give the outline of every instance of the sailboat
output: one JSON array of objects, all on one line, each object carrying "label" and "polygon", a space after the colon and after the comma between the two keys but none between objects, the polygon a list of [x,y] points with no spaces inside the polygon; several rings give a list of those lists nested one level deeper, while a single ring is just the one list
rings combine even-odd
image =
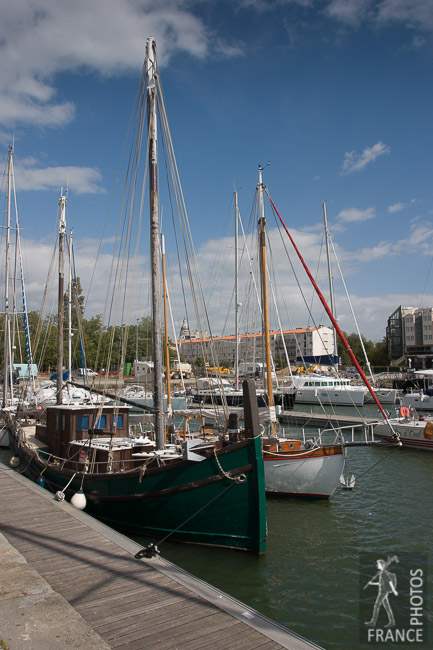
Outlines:
[{"label": "sailboat", "polygon": [[[27,316],[26,293],[24,279],[20,239],[20,230],[15,192],[15,182],[13,168],[13,147],[9,147],[7,165],[7,202],[4,251],[5,255],[4,315],[4,325],[2,387],[1,403],[2,407],[14,411],[23,405],[26,391],[23,389],[33,389],[38,367],[33,363]],[[15,225],[13,229],[15,237],[15,272],[11,264],[11,255],[12,205],[15,205]],[[19,333],[19,322],[17,315],[22,315],[25,345],[18,345],[17,340]],[[18,269],[20,274],[21,294],[21,308],[18,308],[17,291],[17,273]],[[17,363],[16,352],[17,347],[25,351],[25,363]],[[0,431],[0,446],[7,446],[8,438],[3,427]],[[16,384],[19,378],[25,380],[18,391]]]},{"label": "sailboat", "polygon": [[[370,385],[374,394],[379,400],[381,404],[396,404],[399,392],[396,388],[381,387],[376,385],[376,380],[373,373],[355,315],[349,295],[331,237],[328,226],[326,210],[326,204],[324,201],[322,205],[324,221],[324,227],[330,292],[330,304],[331,312],[335,314],[334,301],[334,297],[331,268],[331,261],[329,247],[329,243],[331,242],[335,259],[337,263],[341,279],[344,287],[356,328],[368,371]],[[362,384],[358,385],[352,385],[350,380],[343,380],[349,383],[351,387],[348,391],[352,391],[353,396],[355,391],[364,391],[364,403],[374,403],[375,400],[367,385]],[[335,328],[333,330],[334,334],[335,350],[337,350],[337,334]],[[338,356],[336,365],[338,366]]]},{"label": "sailboat", "polygon": [[394,432],[398,434],[400,440],[403,447],[433,451],[433,418],[418,416],[416,412],[408,407],[402,406],[399,410],[397,417],[390,418],[388,422],[380,422],[374,425],[374,435],[378,438],[388,441],[392,441]]},{"label": "sailboat", "polygon": [[338,436],[327,444],[319,439],[305,441],[298,439],[277,436],[277,421],[273,395],[271,367],[271,359],[266,252],[266,239],[263,194],[265,188],[262,177],[263,169],[259,164],[259,181],[257,187],[259,213],[258,226],[262,304],[262,327],[264,342],[266,372],[266,384],[269,415],[268,434],[263,437],[262,445],[265,468],[265,485],[267,494],[328,498],[332,496],[339,486],[340,477],[344,471],[345,460],[343,442]]},{"label": "sailboat", "polygon": [[[343,346],[350,358],[356,370],[359,374],[374,402],[378,407],[380,412],[383,417],[383,423],[380,429],[376,428],[374,434],[385,440],[393,446],[401,447],[404,443],[400,434],[401,428],[397,422],[389,417],[383,408],[379,400],[375,390],[368,380],[343,333],[332,311],[328,305],[290,233],[269,193],[266,188],[267,194],[271,205],[275,213],[290,241],[295,251],[297,256],[317,294]],[[363,444],[374,445],[381,444],[381,441],[375,441],[373,436],[372,440],[359,443],[353,443],[358,446]],[[428,427],[426,437],[433,437],[432,428]],[[409,408],[407,412],[400,414],[409,416]],[[343,442],[344,446],[348,446],[349,443]]]},{"label": "sailboat", "polygon": [[[335,353],[332,359],[333,367],[333,374],[325,373],[310,372],[305,376],[295,376],[291,378],[296,389],[296,403],[348,406],[363,406],[365,395],[364,387],[352,386],[350,379],[339,376],[338,372],[337,337],[335,328],[332,329]],[[322,203],[324,223],[324,229],[330,300],[330,310],[335,314],[335,306],[329,247],[329,233],[326,212],[326,204]]]},{"label": "sailboat", "polygon": [[[164,107],[157,63],[155,40],[151,37],[147,40],[137,120],[140,142],[147,116],[151,247],[154,368],[153,406],[146,409],[154,415],[154,435],[137,435],[133,427],[130,433],[128,407],[114,404],[107,406],[71,406],[61,404],[61,383],[58,390],[59,404],[46,408],[46,424],[40,423],[27,427],[7,413],[15,465],[21,461],[24,473],[53,491],[59,500],[67,498],[75,505],[114,527],[132,533],[160,538],[264,553],[266,545],[266,518],[263,462],[254,383],[244,381],[245,427],[242,433],[234,424],[214,442],[197,438],[180,442],[176,437],[167,440],[162,383],[162,363],[158,191],[156,180],[158,175],[157,104],[160,112]],[[61,382],[63,346],[59,344],[58,381]],[[155,545],[149,545],[149,555],[157,553]],[[59,285],[59,299],[63,292]]]},{"label": "sailboat", "polygon": [[[380,441],[366,439],[357,441],[346,441],[342,431],[338,429],[331,431],[333,438],[328,442],[321,436],[308,440],[303,436],[298,439],[277,435],[277,420],[272,397],[272,387],[271,372],[267,371],[267,391],[269,402],[269,419],[268,434],[263,437],[262,443],[265,466],[265,484],[267,494],[319,497],[329,498],[342,483],[345,489],[352,489],[354,485],[353,478],[344,480],[345,460],[344,448],[349,446],[378,445],[385,444]],[[387,418],[372,388],[365,377],[332,312],[319,289],[278,212],[262,179],[263,168],[259,165],[259,181],[257,187],[259,214],[259,238],[264,346],[266,367],[271,369],[271,355],[270,348],[265,226],[263,195],[266,192],[272,207],[287,233],[335,329],[353,362],[363,378],[386,420]],[[393,432],[391,443],[400,445],[397,432]]]}]

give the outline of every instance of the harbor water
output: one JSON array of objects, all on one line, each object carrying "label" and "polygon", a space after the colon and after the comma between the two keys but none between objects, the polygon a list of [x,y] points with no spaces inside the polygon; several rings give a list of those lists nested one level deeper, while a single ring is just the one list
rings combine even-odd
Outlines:
[{"label": "harbor water", "polygon": [[[267,498],[268,539],[266,555],[260,557],[238,552],[173,544],[168,541],[159,546],[162,556],[202,579],[251,606],[328,650],[358,650],[383,646],[401,649],[433,647],[433,622],[431,601],[427,602],[427,588],[433,593],[432,567],[433,519],[433,453],[399,448],[356,447],[348,450],[347,470],[357,478],[354,490],[338,490],[330,501],[293,498]],[[388,597],[397,623],[390,633],[386,627],[387,617],[383,606],[377,621],[383,635],[377,639],[365,624],[372,614],[378,586],[366,584],[377,572],[376,559],[394,558],[389,569],[397,578],[397,594]],[[422,573],[422,592],[413,603],[421,606],[418,640],[412,640],[415,628],[413,620],[411,629],[408,614],[410,587],[407,577],[408,569]],[[367,417],[376,417],[377,407],[368,405],[359,410]],[[341,413],[350,414],[351,408],[333,409]]]}]

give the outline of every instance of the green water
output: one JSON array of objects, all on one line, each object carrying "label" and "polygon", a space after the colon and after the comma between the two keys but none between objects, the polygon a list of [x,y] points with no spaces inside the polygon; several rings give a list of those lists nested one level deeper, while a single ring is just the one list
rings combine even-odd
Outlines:
[{"label": "green water", "polygon": [[[266,554],[261,558],[242,553],[164,543],[160,546],[161,554],[169,560],[327,649],[355,650],[385,645],[366,642],[365,616],[360,610],[360,594],[367,593],[370,598],[368,618],[371,614],[377,588],[371,586],[365,593],[360,586],[375,574],[375,559],[400,554],[400,563],[393,569],[398,577],[403,571],[403,557],[422,562],[425,558],[431,565],[433,538],[433,453],[405,449],[355,448],[348,451],[348,469],[359,478],[353,491],[338,491],[330,501],[302,500],[294,498],[272,498],[267,500],[268,541]],[[424,604],[424,640],[428,628],[429,641],[423,644],[406,642],[386,645],[395,648],[433,648],[433,624],[432,607]],[[398,597],[390,596],[398,628],[403,626],[404,595],[403,578],[401,574],[398,585],[401,589]],[[366,554],[372,554],[371,570],[366,581],[360,573],[360,563]],[[386,624],[386,615],[382,610],[381,622]],[[428,584],[432,593],[433,583],[431,575]]]}]

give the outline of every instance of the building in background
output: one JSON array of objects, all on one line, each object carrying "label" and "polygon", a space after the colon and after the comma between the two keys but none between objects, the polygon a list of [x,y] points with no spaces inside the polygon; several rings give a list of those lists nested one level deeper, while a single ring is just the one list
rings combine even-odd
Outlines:
[{"label": "building in background", "polygon": [[[294,330],[274,331],[270,333],[271,343],[271,353],[274,360],[282,359],[285,365],[287,356],[291,363],[331,366],[337,362],[334,346],[333,332],[331,328],[323,326],[318,327],[300,328]],[[184,320],[180,334],[178,345],[182,356],[187,362],[194,363],[197,358],[211,359],[212,346],[218,363],[234,364],[236,340],[234,336],[212,337],[206,336],[200,337],[199,332],[189,332]],[[264,357],[262,334],[241,334],[239,338],[239,362],[262,361]]]},{"label": "building in background", "polygon": [[420,308],[399,306],[388,319],[386,334],[389,357],[393,365],[403,365],[420,369],[431,368],[433,359],[433,308]]}]

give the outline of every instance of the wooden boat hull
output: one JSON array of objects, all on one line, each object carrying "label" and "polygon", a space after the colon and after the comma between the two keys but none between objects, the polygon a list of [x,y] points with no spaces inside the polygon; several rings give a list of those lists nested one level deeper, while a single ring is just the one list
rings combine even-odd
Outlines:
[{"label": "wooden boat hull", "polygon": [[[218,461],[224,471],[236,479],[246,477],[242,481],[232,480],[224,475],[213,455],[201,462],[185,461],[173,461],[164,466],[149,469],[140,477],[140,470],[105,474],[85,474],[83,489],[87,502],[85,511],[111,526],[132,534],[162,538],[171,533],[170,540],[202,544],[264,553],[266,544],[266,516],[263,463],[260,439],[247,439],[238,443],[230,444],[218,451]],[[51,463],[46,465],[24,447],[15,445],[15,452],[21,459],[22,467],[26,468],[24,473],[34,480],[40,478],[42,470],[46,487],[54,492],[63,490],[74,474],[72,470],[63,470]],[[81,488],[82,473],[74,478],[65,492],[68,499]]]},{"label": "wooden boat hull", "polygon": [[266,493],[270,495],[301,496],[319,498],[330,498],[339,485],[340,477],[344,468],[344,455],[341,445],[329,445],[310,451],[277,454],[264,451],[265,477]]}]

